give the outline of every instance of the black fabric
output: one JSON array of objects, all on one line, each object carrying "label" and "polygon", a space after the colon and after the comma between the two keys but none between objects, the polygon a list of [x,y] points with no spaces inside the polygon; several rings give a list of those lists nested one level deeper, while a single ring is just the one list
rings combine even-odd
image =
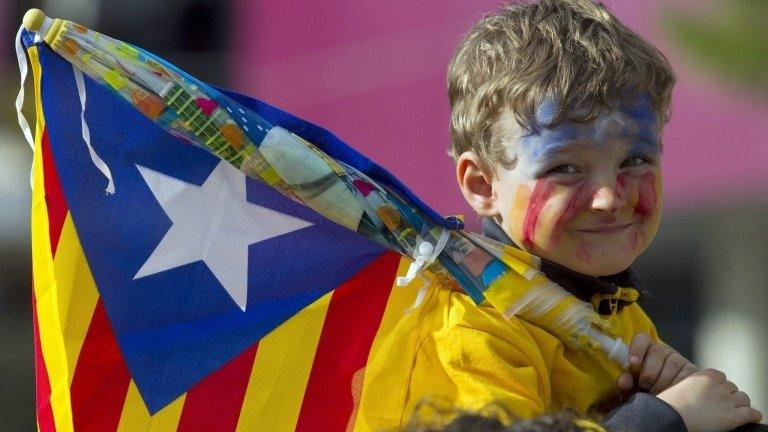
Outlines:
[{"label": "black fabric", "polygon": [[733,430],[733,432],[768,432],[768,424],[759,423],[749,423],[751,424],[746,424],[739,427]]},{"label": "black fabric", "polygon": [[662,400],[647,393],[636,393],[625,403],[615,409],[605,417],[604,422],[605,427],[608,431],[625,432],[687,432],[688,430],[682,418],[674,408]]},{"label": "black fabric", "polygon": [[[619,287],[631,287],[637,290],[640,295],[639,301],[647,301],[652,295],[644,288],[637,274],[631,267],[618,274],[604,277],[595,277],[582,274],[555,263],[541,258],[541,271],[550,279],[583,301],[590,302],[593,295],[597,293],[610,294],[616,294]],[[519,248],[497,223],[489,218],[482,218],[483,235],[494,240],[514,247]],[[610,314],[606,304],[599,307],[598,314]],[[618,306],[619,310],[631,302],[619,301]]]}]

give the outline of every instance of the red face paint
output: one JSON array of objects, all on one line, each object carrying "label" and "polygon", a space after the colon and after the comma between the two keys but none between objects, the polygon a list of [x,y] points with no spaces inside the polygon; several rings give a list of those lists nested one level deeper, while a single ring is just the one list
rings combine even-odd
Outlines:
[{"label": "red face paint", "polygon": [[540,214],[544,207],[554,191],[555,183],[550,180],[544,179],[539,179],[536,183],[529,200],[526,211],[523,224],[523,242],[526,248],[532,250],[534,245],[533,241],[536,228]]},{"label": "red face paint", "polygon": [[589,249],[585,246],[584,245],[580,245],[577,250],[577,258],[582,262],[587,263],[591,261],[591,253]]},{"label": "red face paint", "polygon": [[655,186],[655,175],[652,173],[646,173],[641,179],[638,186],[639,192],[638,197],[638,201],[635,207],[635,213],[645,217],[651,215],[655,210],[657,203],[657,194]]},{"label": "red face paint", "polygon": [[583,184],[578,186],[570,198],[563,212],[553,228],[553,232],[554,240],[557,240],[564,226],[587,205],[593,193],[589,189],[586,184]]},{"label": "red face paint", "polygon": [[617,193],[622,196],[624,196],[624,192],[626,191],[626,176],[623,174],[619,174],[617,177],[616,181],[617,187]]}]

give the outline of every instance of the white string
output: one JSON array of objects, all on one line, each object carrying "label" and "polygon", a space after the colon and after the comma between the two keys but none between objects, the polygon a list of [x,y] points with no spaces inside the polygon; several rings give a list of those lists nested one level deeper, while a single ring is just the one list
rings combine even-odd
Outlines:
[{"label": "white string", "polygon": [[15,48],[21,77],[20,84],[20,88],[15,103],[18,117],[18,121],[26,140],[33,151],[34,151],[34,141],[29,124],[22,112],[25,92],[25,83],[28,71],[28,65],[26,57],[21,41],[21,35],[24,28],[22,24],[17,32]]},{"label": "white string", "polygon": [[[21,35],[24,28],[22,24],[16,34],[15,47],[20,74],[20,88],[15,101],[15,107],[17,112],[18,122],[25,139],[34,153],[35,146],[34,141],[29,124],[22,111],[25,95],[25,84],[28,71],[28,65],[25,51],[21,42]],[[30,184],[32,187],[34,176],[34,162],[30,170]]]},{"label": "white string", "polygon": [[423,283],[419,290],[415,299],[412,305],[405,311],[408,313],[416,309],[423,303],[432,281],[432,279],[422,272],[420,275]]},{"label": "white string", "polygon": [[421,272],[423,268],[431,264],[442,251],[450,237],[450,230],[443,229],[435,246],[427,241],[423,241],[417,246],[413,256],[414,260],[407,271],[406,275],[402,277],[398,277],[396,282],[398,286],[402,287],[407,285]]},{"label": "white string", "polygon": [[73,65],[73,69],[81,107],[81,117],[82,137],[88,148],[91,159],[93,163],[102,173],[108,180],[108,185],[106,189],[107,194],[115,194],[115,187],[112,175],[110,170],[106,163],[102,160],[92,147],[90,137],[89,129],[85,119],[86,99],[86,93],[83,76],[82,72]]}]

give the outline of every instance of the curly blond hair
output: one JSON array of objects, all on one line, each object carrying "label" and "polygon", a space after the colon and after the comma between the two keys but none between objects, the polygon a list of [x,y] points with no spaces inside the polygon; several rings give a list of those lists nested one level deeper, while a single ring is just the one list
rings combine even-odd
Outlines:
[{"label": "curly blond hair", "polygon": [[[660,51],[645,41],[614,17],[602,4],[586,0],[542,0],[534,3],[526,2],[508,4],[497,12],[489,14],[476,23],[460,42],[448,69],[448,93],[451,109],[451,147],[449,153],[455,160],[465,151],[475,151],[482,169],[493,172],[494,164],[508,165],[502,147],[495,142],[494,125],[502,112],[507,110],[518,124],[527,130],[557,125],[564,120],[587,122],[614,108],[618,100],[644,92],[649,96],[662,127],[668,120],[671,94],[675,79],[668,61]],[[544,125],[537,121],[535,109],[547,99],[557,103],[554,118]]]}]

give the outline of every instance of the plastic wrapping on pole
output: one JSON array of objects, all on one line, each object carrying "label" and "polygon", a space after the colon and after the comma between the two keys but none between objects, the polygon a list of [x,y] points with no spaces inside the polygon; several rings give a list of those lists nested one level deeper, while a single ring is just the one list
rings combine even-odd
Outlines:
[{"label": "plastic wrapping on pole", "polygon": [[[400,282],[405,285],[424,269],[429,269],[430,278],[441,283],[459,285],[476,303],[489,302],[502,311],[508,311],[551,331],[563,339],[578,344],[584,335],[605,349],[616,351],[615,344],[607,347],[609,338],[592,328],[601,322],[588,304],[577,299],[552,282],[545,285],[531,279],[538,272],[538,260],[531,255],[456,229],[448,229],[391,187],[330,156],[303,138],[266,120],[215,89],[150,53],[68,21],[48,18],[40,10],[32,9],[24,17],[24,28],[40,35],[51,48],[95,81],[108,87],[155,123],[173,135],[212,152],[249,176],[260,180],[294,200],[306,205],[332,221],[358,233],[383,246],[413,259],[412,267]],[[524,288],[511,297],[506,291],[512,277]],[[559,314],[551,316],[545,312],[557,305],[564,306]]]}]

